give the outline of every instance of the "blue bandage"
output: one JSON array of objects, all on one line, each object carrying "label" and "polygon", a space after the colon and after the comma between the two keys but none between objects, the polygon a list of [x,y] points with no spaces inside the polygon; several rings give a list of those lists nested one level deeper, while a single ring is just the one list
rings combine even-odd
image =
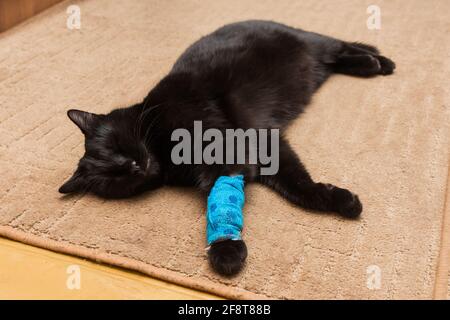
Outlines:
[{"label": "blue bandage", "polygon": [[243,227],[243,215],[242,210],[244,203],[244,179],[242,175],[237,176],[222,176],[217,179],[208,197],[207,210],[207,243],[210,245],[219,240],[225,240],[229,239],[236,240],[241,240],[241,231]]}]

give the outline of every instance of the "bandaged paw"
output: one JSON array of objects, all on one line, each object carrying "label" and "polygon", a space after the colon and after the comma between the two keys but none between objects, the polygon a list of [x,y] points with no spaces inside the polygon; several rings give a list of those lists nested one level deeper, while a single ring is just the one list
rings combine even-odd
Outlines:
[{"label": "bandaged paw", "polygon": [[240,240],[243,226],[243,213],[242,211],[245,199],[244,194],[244,179],[242,175],[236,176],[222,176],[217,179],[208,197],[207,208],[207,242],[209,246],[216,241],[231,239],[232,240]]}]

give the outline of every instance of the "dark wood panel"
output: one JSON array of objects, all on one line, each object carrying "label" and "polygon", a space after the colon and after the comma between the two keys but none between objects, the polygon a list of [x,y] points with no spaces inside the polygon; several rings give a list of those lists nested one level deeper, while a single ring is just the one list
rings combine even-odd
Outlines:
[{"label": "dark wood panel", "polygon": [[33,16],[47,8],[63,0],[0,0],[0,32],[4,31],[21,22]]}]

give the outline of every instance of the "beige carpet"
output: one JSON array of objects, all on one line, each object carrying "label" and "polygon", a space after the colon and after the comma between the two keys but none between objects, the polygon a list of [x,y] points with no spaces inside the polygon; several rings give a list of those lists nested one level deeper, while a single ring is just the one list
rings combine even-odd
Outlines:
[{"label": "beige carpet", "polygon": [[[181,284],[235,298],[284,298],[379,299],[446,298],[448,291],[448,245],[449,209],[444,223],[446,190],[449,165],[450,117],[449,73],[450,69],[450,2],[446,0],[413,0],[377,1],[381,9],[381,30],[367,30],[367,7],[372,1],[349,0],[343,1],[292,0],[288,1],[235,0],[197,1],[86,0],[62,3],[25,23],[0,35],[0,235],[44,247],[126,267]],[[365,207],[361,221],[348,221],[333,216],[308,213],[288,203],[268,189],[253,184],[247,190],[244,237],[249,247],[248,262],[244,271],[233,279],[221,279],[208,268],[205,250],[205,203],[193,190],[166,188],[137,200],[105,201],[90,196],[62,198],[56,190],[72,172],[83,151],[83,136],[65,116],[66,109],[74,107],[96,112],[104,112],[142,99],[147,92],[169,69],[180,53],[194,40],[226,23],[251,18],[270,19],[349,40],[365,41],[376,45],[397,63],[396,75],[367,80],[335,75],[318,93],[306,114],[289,129],[289,138],[315,179],[349,188],[358,194]],[[71,2],[81,6],[81,30],[66,29],[66,8]],[[380,288],[373,280],[373,270],[381,271]]]}]

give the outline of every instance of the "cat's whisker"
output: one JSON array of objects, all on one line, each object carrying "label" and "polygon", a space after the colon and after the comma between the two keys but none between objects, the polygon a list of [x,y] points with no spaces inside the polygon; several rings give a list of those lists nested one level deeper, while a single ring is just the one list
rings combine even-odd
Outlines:
[{"label": "cat's whisker", "polygon": [[[158,104],[153,106],[142,112],[140,116],[136,127],[138,128],[137,133],[136,135],[135,133],[136,138],[140,138],[143,124],[146,116],[152,111],[156,109],[162,105],[163,104]],[[146,107],[147,102],[144,102],[143,111]]]},{"label": "cat's whisker", "polygon": [[144,105],[142,106],[142,110],[139,115],[138,120],[137,118],[136,124],[134,128],[134,136],[138,137],[136,136],[138,135],[140,131],[140,127],[142,123],[142,118],[146,111],[146,107],[148,102],[148,99],[144,99]]},{"label": "cat's whisker", "polygon": [[[161,115],[161,113],[160,113],[155,116],[147,129],[146,133],[143,140],[145,144],[148,144],[155,135],[154,134],[152,135],[150,134],[152,129],[153,129],[153,126],[160,117]],[[149,139],[150,137],[150,141]]]}]

